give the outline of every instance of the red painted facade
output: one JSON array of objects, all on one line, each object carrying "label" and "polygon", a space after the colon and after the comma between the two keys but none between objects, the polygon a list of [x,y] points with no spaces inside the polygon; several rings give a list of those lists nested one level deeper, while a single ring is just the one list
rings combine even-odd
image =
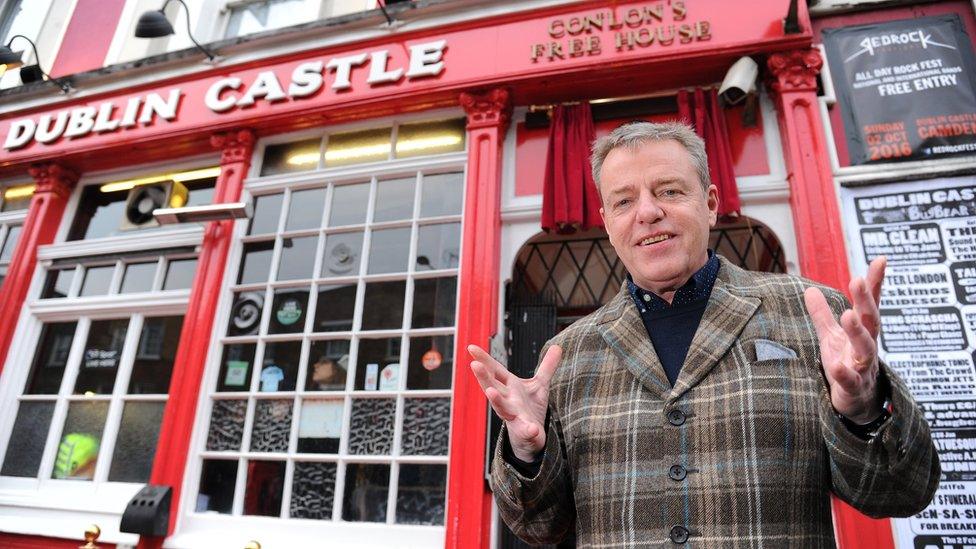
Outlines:
[{"label": "red painted facade", "polygon": [[[36,265],[37,246],[52,242],[78,173],[128,166],[134,162],[170,161],[214,147],[221,151],[221,169],[213,202],[234,202],[240,198],[255,142],[262,137],[307,128],[442,107],[462,108],[467,115],[467,170],[460,270],[445,548],[490,548],[491,496],[484,478],[486,402],[466,363],[466,344],[488,345],[499,324],[503,150],[513,106],[657,93],[691,85],[716,85],[730,64],[744,53],[766,58],[787,172],[801,274],[832,286],[846,288],[849,270],[828,151],[816,94],[816,77],[822,65],[818,51],[810,48],[815,36],[804,2],[799,2],[801,33],[786,35],[781,26],[788,2],[773,0],[751,1],[748,10],[733,2],[687,0],[686,22],[708,21],[707,37],[683,43],[616,48],[617,33],[633,31],[626,26],[580,33],[580,38],[599,37],[603,50],[595,53],[588,41],[582,54],[549,61],[545,56],[556,43],[567,51],[578,47],[564,27],[571,17],[602,13],[625,19],[628,10],[645,2],[598,2],[564,5],[390,35],[356,43],[227,66],[0,115],[0,143],[24,120],[43,125],[82,107],[107,111],[106,119],[118,119],[132,101],[142,110],[147,96],[178,97],[173,116],[149,115],[144,123],[40,143],[35,140],[0,151],[0,178],[23,173],[30,165],[38,186],[5,284],[0,289],[0,369],[4,363]],[[232,243],[232,221],[206,225],[163,420],[150,482],[174,487],[170,532],[174,529],[190,448],[189,434],[199,420],[197,405],[228,253]],[[241,96],[262,73],[270,72],[285,91],[296,68],[305,63],[386,51],[389,70],[410,68],[410,47],[444,41],[442,73],[370,84],[366,66],[351,69],[348,89],[334,90],[336,73],[326,71],[322,89],[308,96],[267,99],[217,112],[207,106],[204,98],[225,78],[238,78],[212,97],[217,101]],[[772,162],[767,156],[761,118],[756,127],[742,127],[738,108],[727,112],[737,176],[766,175]],[[516,127],[515,196],[531,196],[540,193],[547,130],[529,130]],[[870,521],[843,504],[835,506],[841,547],[887,548],[893,545],[888,521]],[[100,65],[105,43],[77,57],[64,48],[56,61],[55,75]],[[46,547],[44,538],[0,535],[0,546]],[[79,5],[64,42],[71,45],[91,14]],[[163,539],[142,539],[139,547],[160,547]]]},{"label": "red painted facade", "polygon": [[63,76],[100,68],[105,64],[105,59],[114,34],[109,32],[93,32],[93,29],[105,29],[114,28],[122,13],[126,0],[79,0],[75,5],[56,58],[50,71],[51,76],[56,78]]}]

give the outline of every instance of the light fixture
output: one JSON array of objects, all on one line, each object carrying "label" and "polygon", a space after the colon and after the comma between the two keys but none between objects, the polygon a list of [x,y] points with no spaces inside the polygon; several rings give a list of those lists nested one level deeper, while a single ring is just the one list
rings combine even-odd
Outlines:
[{"label": "light fixture", "polygon": [[[11,37],[5,46],[0,46],[0,75],[8,69],[22,67],[20,73],[22,83],[26,84],[39,81],[46,79],[56,84],[61,89],[63,93],[68,94],[71,90],[70,86],[64,79],[53,79],[39,67],[39,55],[35,43],[26,36],[18,34]],[[14,52],[10,46],[14,39],[21,38],[27,41],[31,46],[33,50],[35,59],[38,60],[35,64],[24,66],[22,59],[23,52]]]},{"label": "light fixture", "polygon": [[30,197],[34,193],[36,185],[34,184],[27,184],[23,185],[9,187],[4,191],[3,196],[4,200],[12,200]]},{"label": "light fixture", "polygon": [[[134,34],[138,38],[157,38],[174,34],[174,29],[166,17],[164,10],[171,0],[166,0],[160,10],[153,10],[144,12],[140,17],[137,23]],[[183,6],[187,16],[187,28],[188,36],[195,46],[207,55],[209,61],[214,61],[215,56],[208,50],[195,40],[190,30],[190,12],[183,0],[175,0]]]},{"label": "light fixture", "polygon": [[153,216],[160,225],[240,219],[250,218],[252,213],[250,204],[240,202],[235,203],[225,203],[177,208],[160,208],[153,211]]},{"label": "light fixture", "polygon": [[219,176],[221,168],[218,166],[206,168],[144,177],[107,183],[99,187],[100,192],[107,193],[129,190],[136,186],[150,184],[168,180],[179,182],[189,181]]}]

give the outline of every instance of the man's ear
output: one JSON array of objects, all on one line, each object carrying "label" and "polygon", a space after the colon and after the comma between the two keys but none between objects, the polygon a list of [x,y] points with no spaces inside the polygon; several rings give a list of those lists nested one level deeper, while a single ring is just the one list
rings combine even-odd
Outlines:
[{"label": "man's ear", "polygon": [[607,233],[608,239],[613,247],[614,246],[613,237],[607,229],[608,225],[606,217],[604,208],[600,206],[599,211],[604,228]]},{"label": "man's ear", "polygon": [[706,197],[707,204],[709,211],[709,226],[714,227],[717,222],[719,199],[717,188],[714,184],[710,184],[707,190]]}]

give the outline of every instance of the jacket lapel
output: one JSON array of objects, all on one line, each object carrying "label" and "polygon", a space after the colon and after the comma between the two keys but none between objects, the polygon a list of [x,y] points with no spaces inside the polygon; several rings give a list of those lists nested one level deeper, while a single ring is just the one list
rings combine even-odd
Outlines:
[{"label": "jacket lapel", "polygon": [[735,267],[723,260],[709,300],[698,328],[694,336],[674,388],[672,396],[676,398],[701,381],[727,353],[756,311],[760,303],[759,297],[737,295],[736,285],[728,282],[736,277]]},{"label": "jacket lapel", "polygon": [[665,375],[664,370],[649,338],[641,318],[624,285],[621,290],[607,306],[602,317],[597,323],[602,336],[611,349],[619,355],[628,369],[652,394],[661,399],[671,391],[671,386]]}]

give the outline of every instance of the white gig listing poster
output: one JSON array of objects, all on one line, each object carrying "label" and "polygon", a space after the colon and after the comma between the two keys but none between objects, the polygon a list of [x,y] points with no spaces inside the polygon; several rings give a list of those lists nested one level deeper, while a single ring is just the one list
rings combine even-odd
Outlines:
[{"label": "white gig listing poster", "polygon": [[929,422],[943,469],[941,484],[932,504],[921,513],[908,518],[892,520],[898,549],[949,549],[976,548],[976,371],[973,364],[976,347],[976,175],[840,188],[842,214],[853,276],[865,276],[869,261],[882,254],[889,258],[880,305],[883,331],[879,340],[881,358],[905,380]]}]

